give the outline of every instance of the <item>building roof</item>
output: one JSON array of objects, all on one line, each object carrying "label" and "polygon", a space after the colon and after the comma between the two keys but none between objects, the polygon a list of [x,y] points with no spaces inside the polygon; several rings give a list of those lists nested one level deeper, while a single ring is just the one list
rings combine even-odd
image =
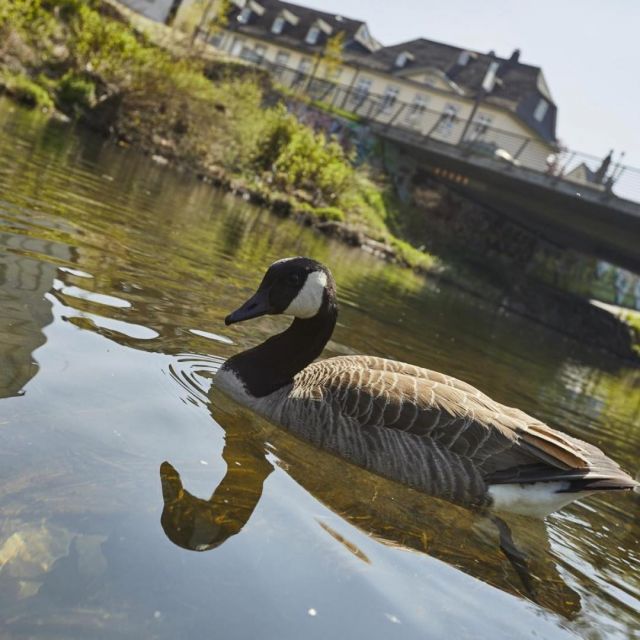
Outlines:
[{"label": "building roof", "polygon": [[[238,4],[229,17],[229,29],[260,39],[274,42],[288,48],[315,53],[322,51],[328,39],[339,33],[344,33],[344,58],[347,63],[407,80],[426,87],[426,83],[411,77],[423,71],[437,75],[453,93],[474,99],[479,96],[484,102],[509,110],[547,142],[556,143],[555,133],[557,109],[549,92],[542,70],[538,67],[520,62],[518,49],[508,58],[501,58],[492,52],[483,53],[421,38],[384,47],[370,35],[366,22],[278,0],[235,0]],[[497,64],[496,79],[490,91],[483,93],[482,86],[492,62]],[[238,20],[243,6],[259,5],[260,11],[251,11],[246,23]],[[318,26],[320,30],[317,42],[313,45],[305,41],[311,26]],[[286,19],[281,33],[273,33],[272,28],[274,21],[280,15]],[[547,105],[541,120],[534,116],[541,100],[546,101]],[[398,55],[405,53],[403,66],[397,66]]]},{"label": "building roof", "polygon": [[[496,81],[491,91],[483,97],[483,101],[504,107],[514,112],[547,141],[555,141],[556,107],[547,87],[542,70],[538,67],[520,62],[518,49],[508,58],[502,58],[492,53],[483,53],[426,39],[421,38],[384,47],[359,60],[363,66],[400,77],[405,77],[424,71],[435,71],[450,84],[451,90],[459,92],[470,97],[478,97],[482,92],[482,85],[490,65],[494,62],[499,65],[496,72]],[[543,119],[539,121],[533,115],[540,98],[545,99],[549,106]],[[395,66],[400,53],[410,54],[402,67]],[[467,53],[465,63],[461,64],[460,55]]]},{"label": "building roof", "polygon": [[[236,5],[230,13],[228,28],[265,40],[270,40],[285,46],[314,53],[322,51],[328,39],[340,33],[344,33],[344,42],[345,52],[360,53],[371,53],[382,46],[372,37],[365,22],[342,16],[309,8],[278,0],[252,0],[252,4],[259,4],[264,10],[262,16],[253,11],[245,24],[238,21],[242,8]],[[316,44],[310,44],[305,40],[311,26],[319,26],[320,33]],[[281,34],[272,33],[272,25],[278,16],[286,18]]]}]

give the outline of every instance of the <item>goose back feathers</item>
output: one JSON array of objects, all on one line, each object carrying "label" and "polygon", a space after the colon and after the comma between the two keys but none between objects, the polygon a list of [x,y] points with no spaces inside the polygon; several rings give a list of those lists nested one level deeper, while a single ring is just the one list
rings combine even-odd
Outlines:
[{"label": "goose back feathers", "polygon": [[[520,410],[496,402],[470,384],[438,372],[383,358],[363,356],[342,356],[314,362],[331,335],[337,314],[334,282],[325,266],[300,258],[277,263],[268,271],[256,295],[226,320],[236,321],[257,296],[266,313],[281,313],[292,308],[305,315],[308,309],[315,309],[315,315],[295,318],[290,328],[257,347],[230,358],[216,377],[217,385],[247,406],[305,439],[375,473],[388,477],[433,495],[468,504],[491,504],[514,511],[543,515],[587,493],[602,489],[618,490],[634,488],[635,482],[596,447],[561,433]],[[299,273],[297,289],[304,292],[310,274],[321,273],[323,278],[314,277],[314,285],[307,287],[302,304],[295,294],[290,300],[278,290],[280,281],[289,282],[291,270]],[[324,279],[325,283],[321,290],[315,285]],[[264,302],[265,296],[280,303]]]}]

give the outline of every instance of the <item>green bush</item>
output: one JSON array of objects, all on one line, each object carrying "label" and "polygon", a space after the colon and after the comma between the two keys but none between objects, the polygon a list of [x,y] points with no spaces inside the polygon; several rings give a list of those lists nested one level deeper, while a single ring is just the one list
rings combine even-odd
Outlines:
[{"label": "green bush", "polygon": [[90,107],[95,103],[96,95],[96,88],[94,82],[69,70],[60,80],[57,87],[57,97],[61,104],[72,106],[79,105],[85,107]]},{"label": "green bush", "polygon": [[312,210],[312,213],[317,217],[323,220],[333,221],[337,221],[341,222],[345,220],[345,216],[343,211],[336,207],[321,207]]},{"label": "green bush", "polygon": [[12,95],[21,103],[31,107],[35,107],[43,109],[50,109],[54,108],[54,103],[47,90],[26,76],[20,75],[4,76],[3,81],[7,92]]}]

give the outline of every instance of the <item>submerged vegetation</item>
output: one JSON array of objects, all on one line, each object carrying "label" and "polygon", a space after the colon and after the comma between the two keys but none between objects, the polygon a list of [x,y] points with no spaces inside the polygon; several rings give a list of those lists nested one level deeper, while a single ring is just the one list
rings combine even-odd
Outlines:
[{"label": "submerged vegetation", "polygon": [[18,100],[33,107],[60,111],[131,144],[195,170],[203,176],[245,192],[282,211],[299,214],[314,223],[323,222],[327,230],[339,225],[339,235],[369,240],[384,256],[418,269],[432,269],[435,259],[396,237],[401,230],[390,186],[373,180],[368,169],[354,167],[350,155],[340,145],[298,121],[286,108],[266,77],[256,70],[220,60],[213,75],[202,60],[157,46],[129,24],[112,5],[93,0],[0,0],[0,86]]}]

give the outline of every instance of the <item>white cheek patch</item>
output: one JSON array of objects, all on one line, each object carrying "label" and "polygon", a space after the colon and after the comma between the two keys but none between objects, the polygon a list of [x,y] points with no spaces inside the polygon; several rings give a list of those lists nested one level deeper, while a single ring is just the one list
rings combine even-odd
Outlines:
[{"label": "white cheek patch", "polygon": [[303,287],[287,308],[283,313],[289,315],[304,319],[313,317],[317,314],[323,302],[324,290],[327,283],[327,275],[321,271],[314,271],[308,275]]}]

